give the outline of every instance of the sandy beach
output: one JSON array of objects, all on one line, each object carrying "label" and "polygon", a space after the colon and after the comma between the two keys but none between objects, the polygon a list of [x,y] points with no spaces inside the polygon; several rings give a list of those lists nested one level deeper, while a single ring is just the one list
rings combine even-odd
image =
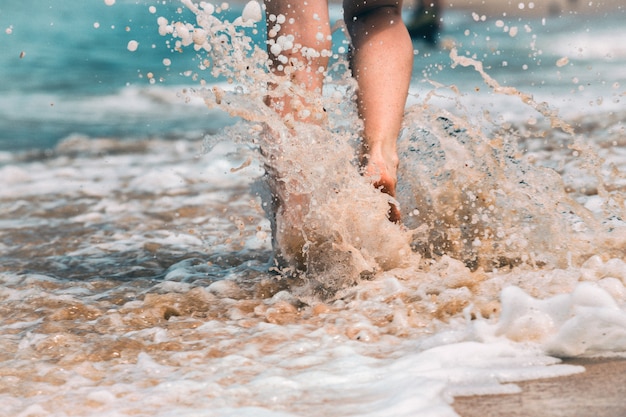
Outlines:
[{"label": "sandy beach", "polygon": [[522,382],[517,384],[522,390],[520,394],[456,397],[452,406],[461,417],[494,417],[498,416],[519,417],[617,417],[626,416],[626,386],[623,381],[626,370],[626,359],[571,359],[563,363],[584,366],[587,371],[570,376]]}]

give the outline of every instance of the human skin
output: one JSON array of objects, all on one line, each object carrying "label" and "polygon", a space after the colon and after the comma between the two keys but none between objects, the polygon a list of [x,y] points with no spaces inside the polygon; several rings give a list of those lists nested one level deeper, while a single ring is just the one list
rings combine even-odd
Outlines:
[{"label": "human skin", "polygon": [[[398,159],[396,144],[401,125],[412,72],[413,52],[411,39],[401,17],[402,2],[391,0],[344,0],[344,18],[351,40],[350,64],[352,73],[358,84],[357,103],[359,114],[364,124],[362,157],[363,175],[370,179],[375,187],[394,198],[396,191]],[[277,43],[279,36],[287,36],[296,48],[281,50],[279,54],[270,53],[273,74],[285,77],[304,91],[320,96],[331,48],[330,25],[327,0],[265,0],[269,42]],[[324,109],[320,106],[322,102],[287,94],[268,97],[267,103],[288,119],[316,122],[324,120]],[[388,215],[391,221],[400,222],[400,212],[396,203],[391,203]],[[278,16],[280,16],[279,31],[272,31],[276,26]]]}]

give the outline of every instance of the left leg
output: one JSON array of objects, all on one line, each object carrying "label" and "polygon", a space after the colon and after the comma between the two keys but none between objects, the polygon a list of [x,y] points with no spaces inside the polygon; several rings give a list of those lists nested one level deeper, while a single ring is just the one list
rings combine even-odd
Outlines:
[{"label": "left leg", "polygon": [[284,79],[277,81],[294,84],[295,94],[280,94],[268,96],[267,103],[283,116],[290,116],[297,120],[316,122],[320,122],[324,113],[321,104],[322,88],[331,48],[330,27],[327,0],[265,0],[268,37],[268,51],[272,63],[270,71]]},{"label": "left leg", "polygon": [[[276,75],[275,85],[270,85],[265,103],[282,116],[287,127],[293,121],[320,123],[326,119],[321,99],[323,83],[331,50],[330,26],[327,0],[265,0],[268,37],[268,51],[271,61],[270,71]],[[268,174],[272,193],[275,222],[273,232],[279,261],[291,267],[303,267],[305,263],[303,249],[306,242],[302,231],[304,219],[308,211],[309,201],[306,195],[293,191],[297,182],[297,178],[282,178],[280,173],[269,167]],[[298,140],[295,136],[290,140]],[[292,181],[286,184],[282,181]]]}]

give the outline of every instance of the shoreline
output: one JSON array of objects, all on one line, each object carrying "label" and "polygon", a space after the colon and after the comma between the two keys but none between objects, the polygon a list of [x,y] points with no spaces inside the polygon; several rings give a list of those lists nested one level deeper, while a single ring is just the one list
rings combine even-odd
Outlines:
[{"label": "shoreline", "polygon": [[515,383],[521,388],[521,392],[516,394],[473,396],[463,396],[455,397],[452,406],[457,414],[462,417],[590,417],[611,417],[626,416],[626,385],[623,381],[626,373],[626,358],[584,358],[563,360],[563,364],[579,365],[585,367],[585,372],[568,376],[526,381]]},{"label": "shoreline", "polygon": [[[620,0],[602,0],[591,2],[580,0],[550,0],[546,1],[536,0],[450,0],[446,2],[441,2],[441,7],[444,12],[447,10],[464,10],[486,16],[486,18],[493,18],[506,16],[533,17],[542,16],[546,17],[572,14],[583,15],[596,15],[620,10],[624,10],[624,3]],[[410,4],[416,4],[416,0]]]}]

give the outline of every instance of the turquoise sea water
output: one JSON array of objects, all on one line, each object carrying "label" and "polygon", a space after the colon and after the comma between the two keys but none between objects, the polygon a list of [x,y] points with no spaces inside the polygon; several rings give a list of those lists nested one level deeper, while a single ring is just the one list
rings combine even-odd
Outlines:
[{"label": "turquoise sea water", "polygon": [[[198,72],[199,59],[193,51],[176,52],[158,32],[157,17],[194,20],[192,14],[178,2],[118,1],[113,7],[96,0],[78,4],[57,0],[26,0],[19,2],[3,1],[0,5],[0,26],[3,52],[0,56],[0,149],[7,150],[51,147],[69,135],[108,136],[123,138],[213,132],[221,126],[231,123],[226,115],[198,108],[181,110],[175,96],[182,86],[199,86],[190,73],[210,82],[214,82],[208,72]],[[480,59],[490,75],[503,84],[544,97],[555,107],[585,112],[584,104],[601,99],[605,106],[621,93],[613,84],[624,85],[624,65],[626,58],[623,45],[623,10],[601,15],[571,15],[542,18],[517,16],[485,21],[473,18],[470,11],[449,11],[444,17],[442,40],[454,39],[461,54]],[[451,67],[448,51],[415,41],[414,89],[428,87],[427,80],[446,85],[455,84],[466,94],[485,92],[481,79],[472,69]],[[240,13],[242,5],[234,3],[222,17],[231,20]],[[255,43],[262,45],[264,29],[262,24],[257,34],[252,36]],[[126,46],[131,39],[140,43],[138,49],[131,53]],[[568,65],[556,67],[557,60],[569,57]],[[333,18],[340,18],[340,8],[333,7]],[[336,33],[336,49],[341,46],[342,36]],[[164,66],[163,59],[169,59],[172,63]]]}]

